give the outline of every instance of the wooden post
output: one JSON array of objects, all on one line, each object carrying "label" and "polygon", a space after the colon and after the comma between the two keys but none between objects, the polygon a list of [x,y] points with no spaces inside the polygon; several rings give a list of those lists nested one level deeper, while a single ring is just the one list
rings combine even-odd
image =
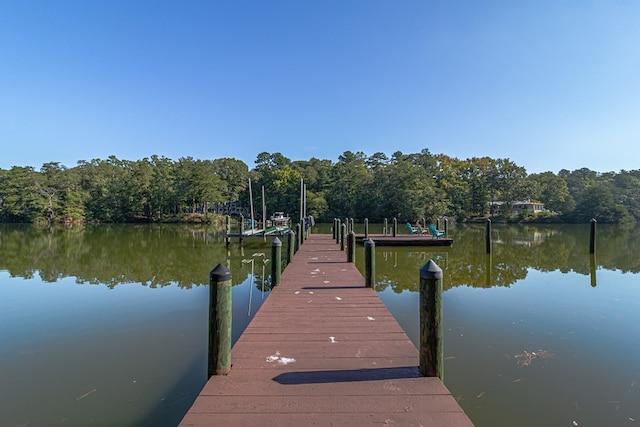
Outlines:
[{"label": "wooden post", "polygon": [[388,222],[386,217],[384,220],[384,233],[383,231],[384,236],[386,236],[388,231]]},{"label": "wooden post", "polygon": [[365,287],[373,287],[375,280],[375,242],[370,238],[364,241],[365,253]]},{"label": "wooden post", "polygon": [[368,218],[365,218],[364,221],[364,237],[366,240],[369,236],[369,223]]},{"label": "wooden post", "polygon": [[341,221],[338,217],[336,220],[336,236],[335,238],[336,244],[340,244],[341,225]]},{"label": "wooden post", "polygon": [[595,254],[596,252],[596,224],[597,222],[595,218],[592,218],[590,222],[590,254]]},{"label": "wooden post", "polygon": [[436,225],[436,230],[440,230],[440,218],[436,218],[436,222],[435,227]]},{"label": "wooden post", "polygon": [[444,229],[445,237],[449,237],[448,232],[448,222],[447,218],[444,218],[443,223],[444,221]]},{"label": "wooden post", "polygon": [[349,232],[354,231],[354,219],[352,218],[350,218],[349,225]]},{"label": "wooden post", "polygon": [[439,266],[432,259],[424,265],[420,271],[420,329],[419,364],[422,375],[429,377],[436,377],[443,378],[443,342],[442,319],[442,303],[443,287],[442,283],[443,273]]},{"label": "wooden post", "polygon": [[349,232],[348,241],[347,256],[348,254],[348,262],[352,262],[351,263],[355,262],[355,251],[356,247],[355,240],[355,234],[353,230]]},{"label": "wooden post", "polygon": [[395,217],[393,218],[392,231],[392,237],[396,237],[397,231],[397,218]]},{"label": "wooden post", "polygon": [[279,285],[281,281],[281,271],[282,269],[281,260],[282,242],[276,237],[272,240],[271,251],[271,263],[272,261],[271,269],[271,273],[272,279],[271,283],[272,287]]},{"label": "wooden post", "polygon": [[291,229],[287,234],[288,251],[288,255],[287,264],[289,264],[292,262],[295,251],[294,247],[295,245],[295,234]]},{"label": "wooden post", "polygon": [[343,223],[341,227],[341,228],[340,249],[343,251],[345,250],[346,242],[346,232],[347,224]]},{"label": "wooden post", "polygon": [[302,224],[298,223],[296,225],[296,252],[299,250],[302,244],[301,229],[301,225]]},{"label": "wooden post", "polygon": [[491,220],[487,218],[486,223],[485,241],[486,245],[486,253],[489,254],[491,253]]},{"label": "wooden post", "polygon": [[231,369],[231,350],[232,338],[231,334],[232,314],[232,277],[231,272],[224,264],[218,264],[210,273],[209,323],[208,364],[208,377],[215,375],[227,375]]},{"label": "wooden post", "polygon": [[333,219],[332,230],[332,235],[334,240],[336,239],[337,225],[336,221],[338,220],[335,218]]},{"label": "wooden post", "polygon": [[304,243],[307,237],[306,235],[306,231],[307,227],[306,220],[307,219],[303,218],[301,220],[301,234],[302,234],[301,238],[301,242]]}]

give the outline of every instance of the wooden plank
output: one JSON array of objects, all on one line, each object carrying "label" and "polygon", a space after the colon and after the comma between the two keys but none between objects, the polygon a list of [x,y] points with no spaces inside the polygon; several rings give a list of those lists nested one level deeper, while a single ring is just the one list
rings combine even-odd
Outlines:
[{"label": "wooden plank", "polygon": [[472,424],[440,379],[422,377],[418,368],[418,351],[372,289],[364,288],[364,279],[352,263],[346,263],[346,257],[329,235],[310,235],[282,274],[281,284],[274,289],[232,349],[232,368],[229,376],[214,376],[207,383],[183,420],[180,426],[239,425],[247,426],[364,425],[427,425],[468,427]]}]

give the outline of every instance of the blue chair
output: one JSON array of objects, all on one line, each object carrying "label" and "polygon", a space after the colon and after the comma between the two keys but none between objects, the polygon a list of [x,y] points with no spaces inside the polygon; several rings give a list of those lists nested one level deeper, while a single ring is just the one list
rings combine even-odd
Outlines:
[{"label": "blue chair", "polygon": [[430,230],[433,236],[439,238],[443,236],[446,237],[446,235],[444,231],[441,231],[437,230],[434,224],[430,224],[429,227]]},{"label": "blue chair", "polygon": [[410,222],[406,222],[406,225],[408,229],[410,234],[419,234],[420,231],[416,228],[411,225]]}]

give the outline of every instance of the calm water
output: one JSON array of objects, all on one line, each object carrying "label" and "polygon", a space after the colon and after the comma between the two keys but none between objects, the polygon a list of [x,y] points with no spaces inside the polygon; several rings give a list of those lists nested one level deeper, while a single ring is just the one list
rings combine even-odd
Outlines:
[{"label": "calm water", "polygon": [[[208,272],[221,261],[233,271],[234,339],[238,337],[269,293],[268,280],[270,243],[259,240],[225,248],[222,237],[206,229],[179,226],[101,226],[51,232],[30,227],[0,225],[0,426],[49,425],[127,425],[175,426],[204,384],[206,371]],[[477,426],[640,426],[640,258],[638,254],[640,229],[598,226],[597,255],[592,259],[588,254],[588,226],[493,226],[493,255],[485,255],[484,227],[458,227],[451,231],[456,243],[450,250],[433,252],[422,248],[376,248],[378,293],[415,343],[418,336],[418,269],[433,258],[444,271],[445,383]],[[362,269],[362,254],[359,248],[357,265]]]}]

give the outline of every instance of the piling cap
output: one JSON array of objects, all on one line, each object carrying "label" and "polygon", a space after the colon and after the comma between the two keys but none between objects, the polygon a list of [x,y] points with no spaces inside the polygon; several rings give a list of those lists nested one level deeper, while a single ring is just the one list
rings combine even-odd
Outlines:
[{"label": "piling cap", "polygon": [[274,237],[273,241],[272,242],[272,246],[277,246],[275,247],[282,246],[282,243],[278,237]]},{"label": "piling cap", "polygon": [[375,242],[370,238],[369,238],[364,241],[364,246],[367,247],[375,246]]},{"label": "piling cap", "polygon": [[226,281],[231,280],[232,276],[231,272],[224,264],[220,263],[210,272],[210,280],[214,282],[218,283]]},{"label": "piling cap", "polygon": [[442,270],[433,260],[429,260],[420,270],[420,279],[443,279],[443,274]]}]

